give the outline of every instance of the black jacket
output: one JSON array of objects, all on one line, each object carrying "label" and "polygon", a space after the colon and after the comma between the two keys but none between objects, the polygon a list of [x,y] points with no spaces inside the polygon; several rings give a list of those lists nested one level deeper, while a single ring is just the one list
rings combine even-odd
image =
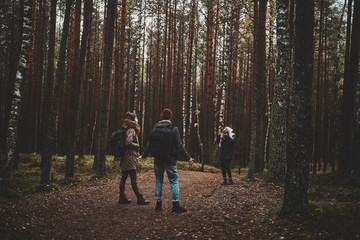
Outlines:
[{"label": "black jacket", "polygon": [[[220,160],[231,159],[232,159],[233,155],[233,151],[235,142],[236,141],[229,136],[223,136],[222,139],[222,143],[220,148],[220,152],[219,156]],[[217,140],[218,144],[220,140],[220,135],[218,135]]]},{"label": "black jacket", "polygon": [[[178,160],[178,153],[187,161],[191,158],[190,156],[185,149],[182,143],[178,127],[172,124],[171,121],[166,120],[162,120],[157,123],[154,127],[161,126],[171,128],[172,126],[173,130],[172,129],[173,137],[173,144],[170,156],[170,158],[165,160],[165,162],[165,163],[173,165],[175,165],[177,160]],[[146,146],[146,147],[142,156],[142,158],[146,158],[150,153],[149,142]],[[160,159],[154,159],[155,163],[157,163],[164,162],[164,161],[160,161]]]}]

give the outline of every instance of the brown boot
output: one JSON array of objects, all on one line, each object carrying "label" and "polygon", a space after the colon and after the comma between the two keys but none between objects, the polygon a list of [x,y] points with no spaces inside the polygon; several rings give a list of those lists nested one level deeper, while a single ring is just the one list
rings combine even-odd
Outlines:
[{"label": "brown boot", "polygon": [[148,205],[151,203],[149,202],[151,201],[147,200],[144,199],[142,194],[139,194],[137,198],[137,204],[140,205]]},{"label": "brown boot", "polygon": [[128,200],[125,194],[120,194],[120,197],[118,202],[120,203],[118,204],[130,204],[131,202],[132,201]]}]

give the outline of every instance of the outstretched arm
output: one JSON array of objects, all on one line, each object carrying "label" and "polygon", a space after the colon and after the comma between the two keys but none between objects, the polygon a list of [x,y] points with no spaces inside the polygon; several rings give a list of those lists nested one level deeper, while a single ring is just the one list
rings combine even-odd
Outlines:
[{"label": "outstretched arm", "polygon": [[179,131],[177,127],[175,125],[174,129],[175,139],[175,144],[177,151],[179,151],[181,155],[182,156],[186,159],[185,160],[189,161],[190,164],[190,160],[193,160],[187,152],[184,147],[181,140]]}]

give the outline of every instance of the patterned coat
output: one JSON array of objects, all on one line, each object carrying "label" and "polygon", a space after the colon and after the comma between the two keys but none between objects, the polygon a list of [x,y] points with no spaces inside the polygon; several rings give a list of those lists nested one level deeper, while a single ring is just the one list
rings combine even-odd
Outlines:
[{"label": "patterned coat", "polygon": [[138,138],[137,131],[139,128],[137,123],[128,119],[124,119],[124,126],[128,128],[125,135],[126,141],[125,140],[126,148],[124,156],[122,156],[120,165],[122,169],[122,171],[126,171],[134,169],[136,169],[137,158],[140,154],[139,153],[139,143]]}]

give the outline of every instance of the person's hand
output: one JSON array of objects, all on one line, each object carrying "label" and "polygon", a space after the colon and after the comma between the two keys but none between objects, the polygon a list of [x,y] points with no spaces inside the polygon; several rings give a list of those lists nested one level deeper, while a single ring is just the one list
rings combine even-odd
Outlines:
[{"label": "person's hand", "polygon": [[138,158],[137,156],[137,160],[143,159],[142,158],[141,154]]},{"label": "person's hand", "polygon": [[188,162],[191,167],[194,163],[194,159],[192,158],[190,158]]}]

